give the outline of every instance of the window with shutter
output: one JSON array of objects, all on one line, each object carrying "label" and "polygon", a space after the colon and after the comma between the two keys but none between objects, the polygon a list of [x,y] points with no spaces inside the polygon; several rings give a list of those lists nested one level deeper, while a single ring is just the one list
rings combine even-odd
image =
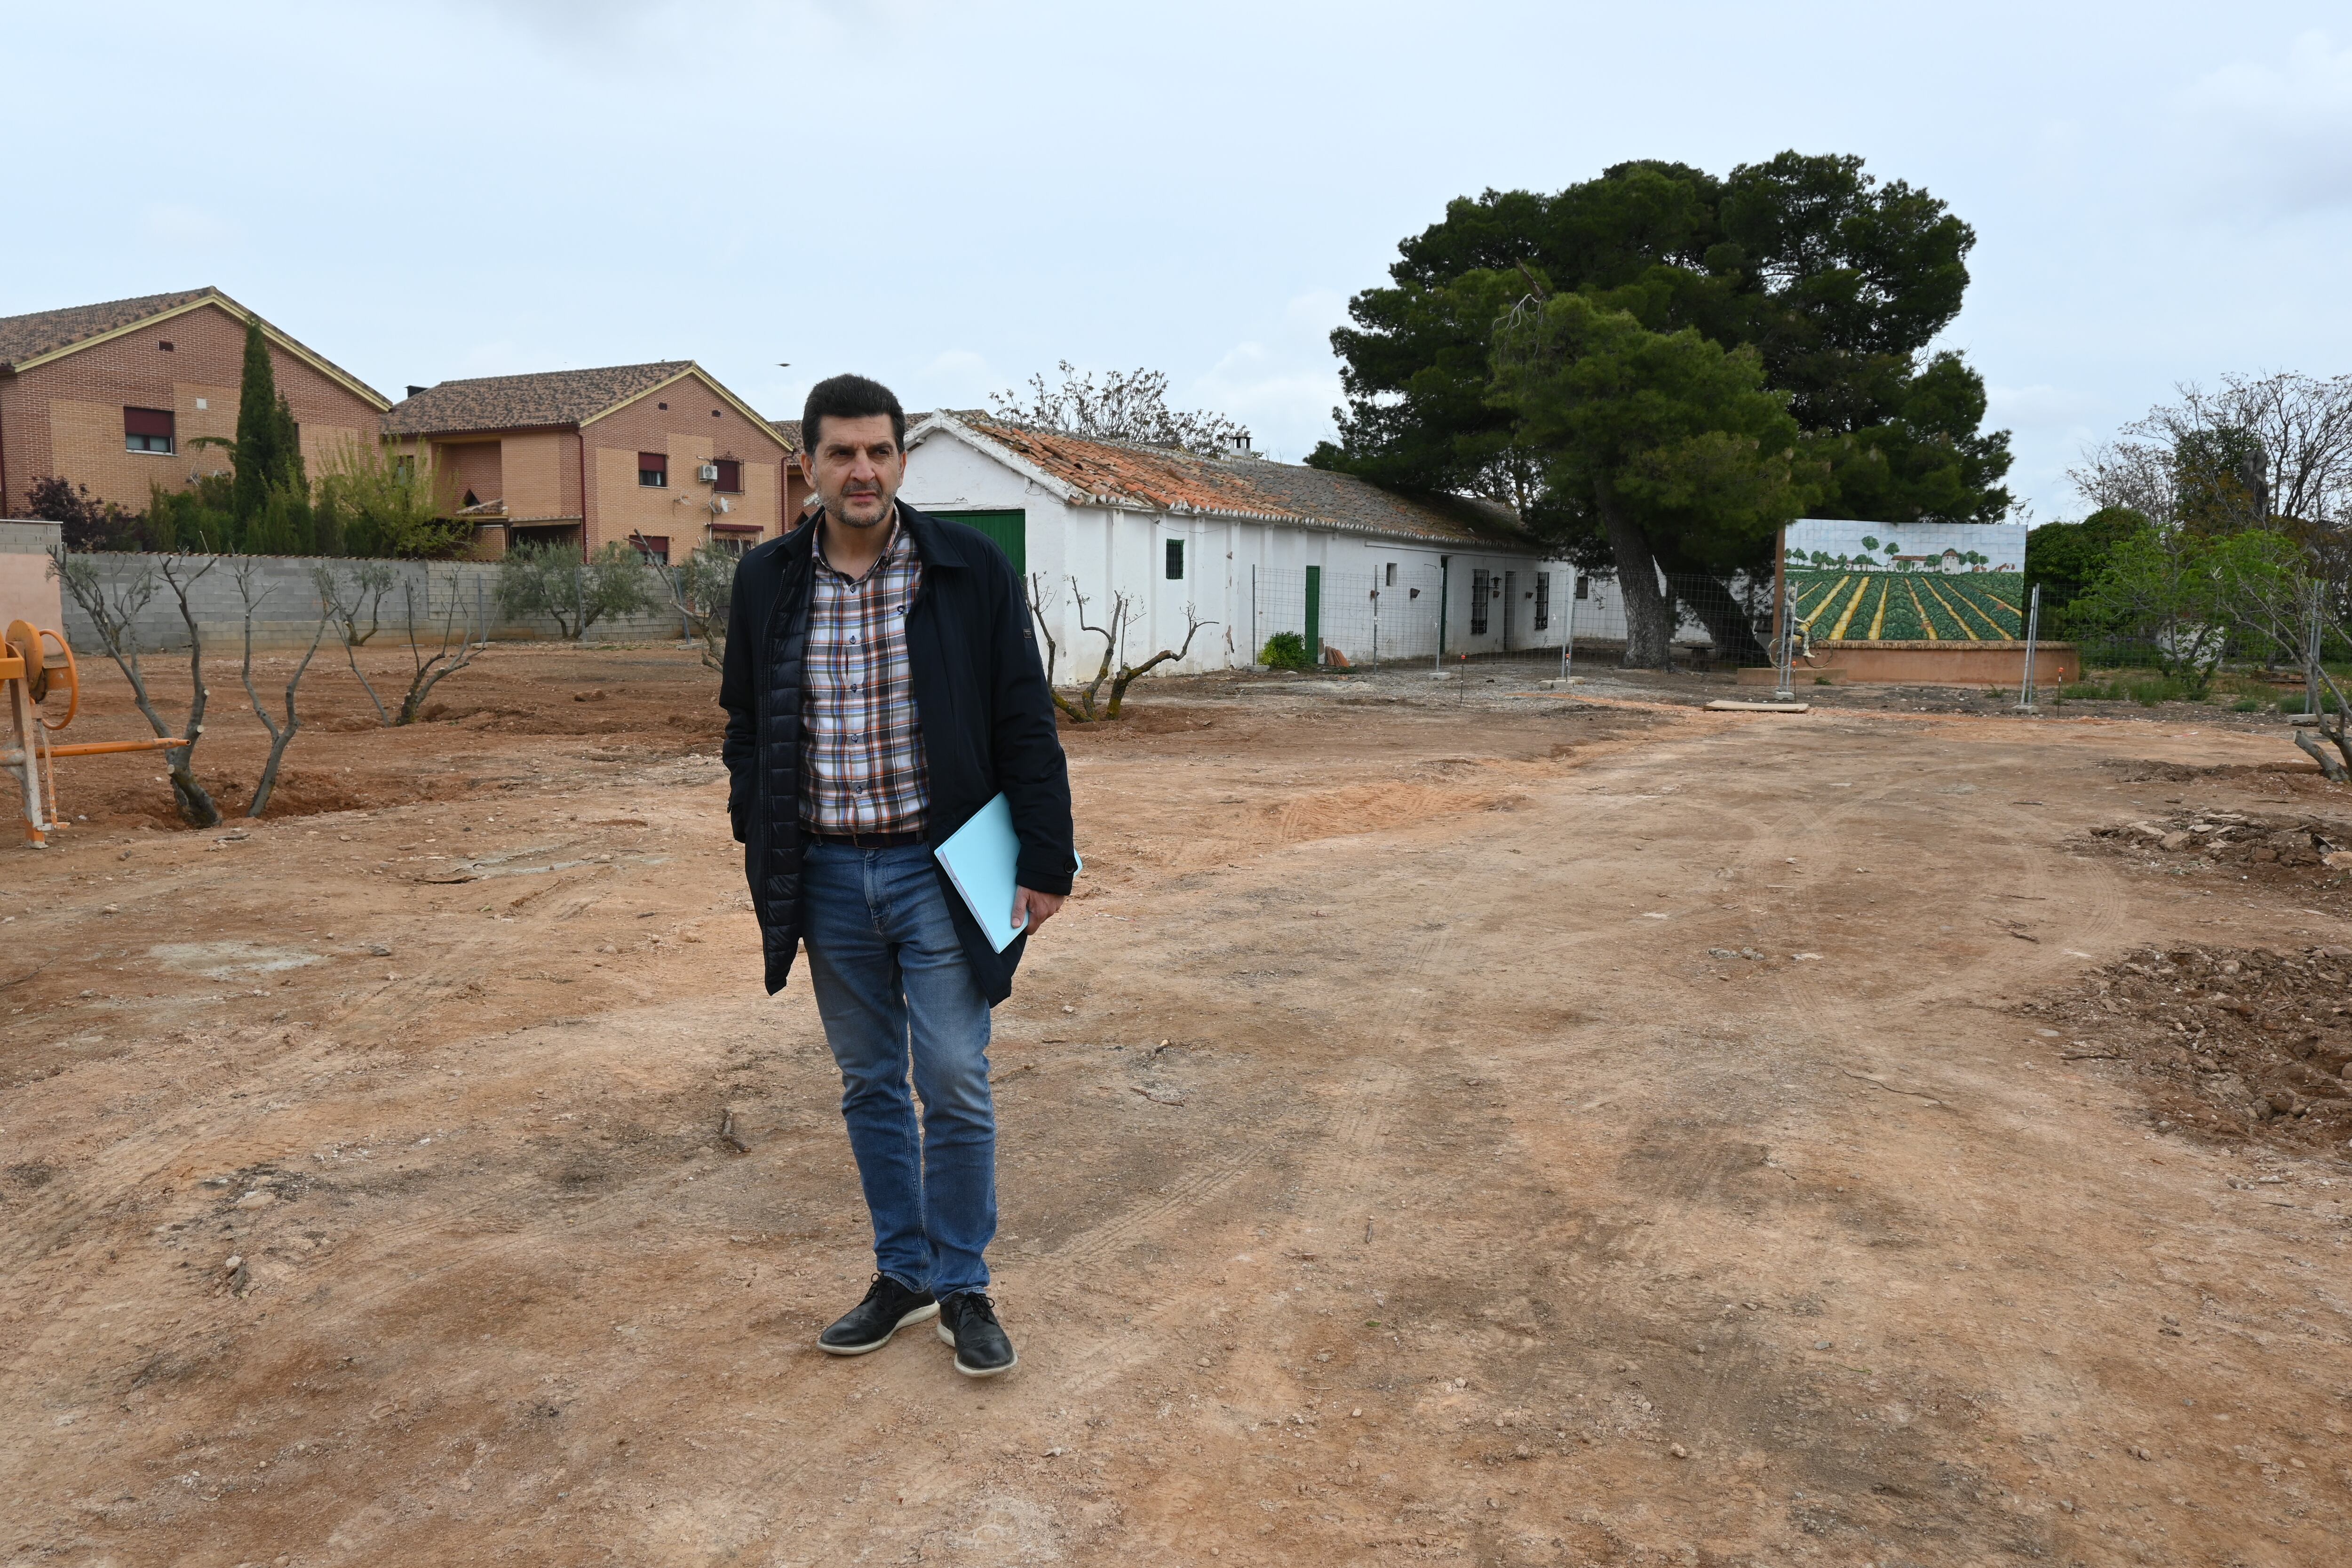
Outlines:
[{"label": "window with shutter", "polygon": [[666,453],[639,452],[639,485],[647,488],[667,488],[667,457]]},{"label": "window with shutter", "polygon": [[127,407],[124,411],[125,444],[128,451],[172,454],[174,450],[174,415],[170,411]]},{"label": "window with shutter", "polygon": [[740,460],[720,458],[714,461],[717,476],[714,487],[717,491],[723,493],[740,493],[742,489],[741,479],[742,465]]},{"label": "window with shutter", "polygon": [[1184,575],[1184,541],[1177,539],[1166,540],[1165,577],[1169,580],[1181,580]]}]

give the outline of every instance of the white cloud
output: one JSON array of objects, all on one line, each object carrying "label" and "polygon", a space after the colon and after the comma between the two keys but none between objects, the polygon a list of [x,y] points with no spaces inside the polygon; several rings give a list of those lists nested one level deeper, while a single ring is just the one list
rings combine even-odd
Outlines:
[{"label": "white cloud", "polygon": [[1271,332],[1235,343],[1192,385],[1195,403],[1230,416],[1251,430],[1259,449],[1292,461],[1303,458],[1318,441],[1333,435],[1330,412],[1342,399],[1338,363],[1328,346],[1328,332],[1345,318],[1345,297],[1332,291],[1314,291],[1287,300]]},{"label": "white cloud", "polygon": [[2352,200],[2352,46],[2339,46],[2326,33],[2312,30],[2295,38],[2282,63],[2237,61],[2207,74],[2188,89],[2183,100],[2199,139],[2208,146],[2214,177],[2273,211],[2300,213]]}]

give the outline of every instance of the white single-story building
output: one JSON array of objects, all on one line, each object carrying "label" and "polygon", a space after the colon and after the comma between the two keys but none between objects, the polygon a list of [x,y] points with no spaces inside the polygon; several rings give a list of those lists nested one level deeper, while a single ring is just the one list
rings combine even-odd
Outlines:
[{"label": "white single-story building", "polygon": [[1250,666],[1276,633],[1296,633],[1323,663],[1359,665],[1559,647],[1573,572],[1528,536],[1507,507],[1464,497],[1400,494],[1347,475],[1267,460],[1247,452],[1212,458],[1165,447],[1093,440],[1004,424],[976,416],[939,413],[909,430],[905,499],[919,510],[975,524],[998,541],[1029,584],[1041,626],[1058,650],[1055,679],[1063,683],[1090,673],[1102,658],[1102,637],[1080,626],[1108,626],[1118,595],[1129,602],[1123,656],[1133,663],[1184,643],[1189,615],[1202,623],[1185,658],[1160,667],[1172,673]]}]

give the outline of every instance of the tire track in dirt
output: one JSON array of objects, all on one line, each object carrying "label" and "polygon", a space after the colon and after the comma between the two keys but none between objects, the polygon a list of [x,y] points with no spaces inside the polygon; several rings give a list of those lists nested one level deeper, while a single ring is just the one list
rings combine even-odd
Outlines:
[{"label": "tire track in dirt", "polygon": [[[1813,984],[1822,972],[1786,969],[1767,974],[1775,1005],[1748,1022],[1783,1062],[1864,1078],[1837,1058],[1929,1084],[1949,1104],[1952,1091],[1920,1075],[1916,1062],[1887,1063],[1882,1006],[1845,987]],[[1918,804],[1916,781],[1890,779],[1818,803],[1792,795],[1786,809],[1764,818],[1756,838],[1735,862],[1745,872],[1786,860],[1789,850],[1819,859],[1822,841],[1839,846],[1864,836],[1874,816]],[[1947,1492],[1918,1493],[1903,1460],[1890,1452],[1878,1463],[1854,1469],[1835,1464],[1814,1472],[1836,1490],[1885,1492],[1884,1525],[1922,1540],[1976,1532],[1993,1524],[1993,1517]],[[2013,889],[2028,899],[2060,899],[2049,831],[2038,823],[1997,813],[1990,822],[1972,813],[1967,847],[1979,887]],[[1727,1377],[1733,1357],[1708,1357],[1704,1377],[1690,1384],[1688,1419],[1712,1442],[1732,1440],[1755,1392]],[[1965,1303],[1954,1301],[1945,1310],[1964,1332],[1939,1344],[1939,1358],[1966,1363],[1965,1377],[1976,1387],[2000,1386],[2003,1373],[1988,1350],[1983,1325]],[[2063,902],[2086,912],[2091,925],[2068,940],[2089,941],[2121,923],[2120,895],[2111,876],[2068,877]],[[1961,973],[1939,974],[1936,994],[1960,1006],[1973,1006],[1971,974],[1987,970],[2012,977],[1998,950],[1988,950]],[[1805,1115],[1816,1122],[1834,1114],[1824,1102],[1870,1094],[1868,1089],[1826,1082],[1804,1096]],[[1916,1386],[1923,1378],[1950,1389],[1954,1368],[1932,1371],[1914,1363],[1895,1375]],[[1972,1195],[1966,1199],[1978,1231],[2000,1230]],[[1758,942],[1790,942],[1787,932],[1749,924]],[[1961,1110],[1962,1126],[1983,1120],[1990,1107]],[[1981,759],[1976,772],[1997,773],[2001,759]],[[1852,963],[1851,942],[1822,943],[1849,950],[1831,961]],[[1810,890],[1818,898],[1829,890],[1818,883]]]},{"label": "tire track in dirt", "polygon": [[[1148,1200],[1105,1211],[1094,1223],[1048,1251],[1023,1257],[1022,1269],[1037,1282],[1024,1289],[1017,1333],[1029,1342],[1024,1371],[1001,1391],[1015,1411],[1037,1415],[1052,1402],[1091,1397],[1147,1374],[1154,1365],[1192,1354],[1182,1334],[1195,1308],[1180,1296],[1138,1294],[1122,1301],[1133,1321],[1114,1332],[1105,1325],[1074,1344],[1067,1331],[1098,1317],[1085,1299],[1096,1279],[1125,1254],[1171,1244],[1174,1231],[1198,1224],[1204,1210],[1275,1172],[1297,1130],[1297,1122],[1268,1117],[1265,1131],[1240,1140],[1222,1139],[1216,1152]],[[1329,1188],[1367,1173],[1404,1106],[1409,1070],[1391,1059],[1365,1060],[1377,1050],[1391,1054],[1407,1043],[1424,999],[1408,997],[1401,985],[1385,989],[1380,1022],[1366,1032],[1366,1048],[1346,1068],[1353,1079],[1342,1102],[1318,1118],[1321,1141],[1296,1167],[1300,1184]],[[761,1521],[743,1540],[782,1522],[782,1504],[802,1478],[866,1432],[870,1422],[853,1407],[838,1404],[829,1414],[803,1413],[794,1424],[799,1444],[793,1457],[698,1499],[697,1510],[710,1519]],[[1108,932],[1120,951],[1089,955],[1114,972],[1160,957],[1180,935],[1164,918],[1149,932]],[[1414,940],[1396,973],[1400,981],[1440,966],[1455,942],[1456,921]],[[1340,1202],[1286,1215],[1285,1231],[1339,1219]],[[1279,1074],[1262,1069],[1249,1091],[1262,1104],[1284,1100]],[[886,1373],[912,1394],[923,1372],[902,1363]],[[1211,931],[1221,917],[1213,906],[1200,910],[1193,930]]]}]

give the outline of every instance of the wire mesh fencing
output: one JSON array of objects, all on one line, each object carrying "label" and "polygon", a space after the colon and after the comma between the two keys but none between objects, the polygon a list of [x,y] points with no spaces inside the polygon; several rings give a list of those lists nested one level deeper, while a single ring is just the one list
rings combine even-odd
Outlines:
[{"label": "wire mesh fencing", "polygon": [[1769,664],[1773,587],[1769,574],[1660,574],[1648,595],[1632,594],[1612,573],[1581,573],[1559,563],[1465,565],[1378,564],[1363,570],[1255,568],[1250,574],[1247,635],[1255,663],[1373,668],[1419,662],[1438,666],[1469,662],[1572,662],[1708,670]]},{"label": "wire mesh fencing", "polygon": [[1347,668],[1377,668],[1418,660],[1433,660],[1438,653],[1444,574],[1434,567],[1380,563],[1361,571],[1254,567],[1251,576],[1249,640],[1257,664],[1296,663]]},{"label": "wire mesh fencing", "polygon": [[1561,634],[1575,659],[1601,665],[1713,670],[1769,664],[1772,617],[1772,584],[1769,575],[1658,574],[1656,587],[1647,595],[1631,593],[1613,573],[1578,574],[1566,606]]}]

